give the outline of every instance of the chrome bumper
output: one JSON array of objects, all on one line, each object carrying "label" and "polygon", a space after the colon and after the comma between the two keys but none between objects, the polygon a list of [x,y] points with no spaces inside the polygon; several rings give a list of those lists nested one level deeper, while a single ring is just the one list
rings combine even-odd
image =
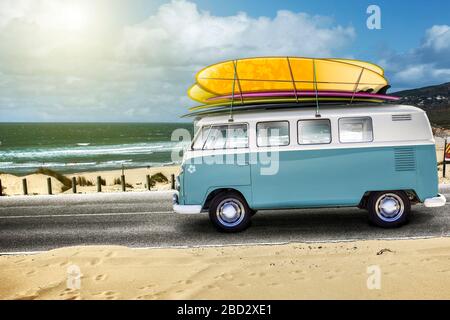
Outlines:
[{"label": "chrome bumper", "polygon": [[433,208],[434,207],[441,207],[445,205],[446,203],[446,198],[442,194],[438,194],[438,196],[436,197],[425,199],[424,203],[425,207]]},{"label": "chrome bumper", "polygon": [[182,214],[197,214],[201,213],[202,209],[202,205],[179,205],[179,203],[178,199],[179,195],[176,191],[173,196],[173,210],[175,213]]}]

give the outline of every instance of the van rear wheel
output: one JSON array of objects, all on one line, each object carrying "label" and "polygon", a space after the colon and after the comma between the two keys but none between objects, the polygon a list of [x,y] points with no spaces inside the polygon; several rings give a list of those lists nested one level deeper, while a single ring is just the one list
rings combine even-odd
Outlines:
[{"label": "van rear wheel", "polygon": [[411,204],[409,199],[405,193],[401,191],[390,191],[386,192],[377,192],[372,194],[369,198],[367,206],[369,213],[369,218],[372,223],[380,227],[387,228],[393,228],[403,226],[407,221],[411,208]]},{"label": "van rear wheel", "polygon": [[235,192],[229,192],[220,194],[213,198],[209,210],[209,216],[212,223],[219,231],[231,233],[243,231],[250,226],[251,218],[251,210],[243,197],[239,194]]}]

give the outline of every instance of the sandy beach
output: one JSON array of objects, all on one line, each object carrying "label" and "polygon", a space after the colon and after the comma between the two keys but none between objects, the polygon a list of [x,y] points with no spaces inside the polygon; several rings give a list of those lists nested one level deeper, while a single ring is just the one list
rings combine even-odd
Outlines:
[{"label": "sandy beach", "polygon": [[[335,243],[302,243],[281,245],[162,249],[143,249],[137,250],[121,247],[81,247],[65,248],[34,255],[0,257],[0,299],[7,299],[450,299],[450,237],[417,240],[366,241]],[[72,279],[79,279],[79,289],[75,287]],[[73,274],[74,267],[82,276],[77,278],[77,273]],[[374,282],[374,275],[381,276]]]}]

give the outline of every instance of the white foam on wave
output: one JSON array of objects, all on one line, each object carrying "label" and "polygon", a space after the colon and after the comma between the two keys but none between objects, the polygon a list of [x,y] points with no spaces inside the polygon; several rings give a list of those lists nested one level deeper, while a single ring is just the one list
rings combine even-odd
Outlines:
[{"label": "white foam on wave", "polygon": [[96,146],[83,146],[59,148],[33,148],[22,150],[10,150],[0,151],[0,160],[8,160],[6,161],[25,159],[41,159],[73,157],[84,157],[100,155],[123,155],[127,154],[131,155],[144,154],[149,154],[157,152],[168,152],[182,149],[179,144],[179,142],[161,142],[157,143],[144,143],[120,145]]}]

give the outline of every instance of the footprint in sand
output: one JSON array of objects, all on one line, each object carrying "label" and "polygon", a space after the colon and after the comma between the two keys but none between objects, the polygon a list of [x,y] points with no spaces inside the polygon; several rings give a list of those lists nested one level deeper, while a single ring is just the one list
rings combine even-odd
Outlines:
[{"label": "footprint in sand", "polygon": [[219,287],[214,285],[207,285],[202,287],[205,289],[215,290],[219,289]]},{"label": "footprint in sand", "polygon": [[111,258],[116,256],[117,255],[116,252],[112,251],[111,251],[107,253],[106,252],[105,258]]},{"label": "footprint in sand", "polygon": [[269,286],[278,286],[279,284],[280,283],[272,282],[274,283],[270,283]]},{"label": "footprint in sand", "polygon": [[119,299],[118,298],[118,294],[116,292],[110,291],[106,291],[96,294],[94,294],[94,296],[100,299],[113,300]]},{"label": "footprint in sand", "polygon": [[25,261],[27,259],[20,259],[14,262],[15,264],[19,264]]},{"label": "footprint in sand", "polygon": [[24,274],[27,276],[31,276],[36,274],[38,272],[36,270],[32,270]]},{"label": "footprint in sand", "polygon": [[105,274],[101,274],[94,277],[95,282],[96,281],[103,281],[107,279],[107,275]]},{"label": "footprint in sand", "polygon": [[151,289],[155,287],[156,286],[151,284],[143,287],[140,287],[139,290],[147,290]]},{"label": "footprint in sand", "polygon": [[291,271],[290,274],[302,274],[305,272],[302,270],[293,270],[295,271]]},{"label": "footprint in sand", "polygon": [[189,285],[193,283],[193,281],[188,279],[189,280],[182,280],[175,282],[178,284]]},{"label": "footprint in sand", "polygon": [[102,260],[97,258],[95,258],[93,259],[89,262],[90,267],[91,266],[96,266],[102,263]]},{"label": "footprint in sand", "polygon": [[77,300],[81,299],[80,294],[77,290],[69,289],[68,288],[63,291],[63,292],[59,294],[59,297],[61,297],[61,299],[68,300]]},{"label": "footprint in sand", "polygon": [[233,275],[227,273],[223,273],[215,277],[215,279],[224,279],[230,281],[234,279]]}]

